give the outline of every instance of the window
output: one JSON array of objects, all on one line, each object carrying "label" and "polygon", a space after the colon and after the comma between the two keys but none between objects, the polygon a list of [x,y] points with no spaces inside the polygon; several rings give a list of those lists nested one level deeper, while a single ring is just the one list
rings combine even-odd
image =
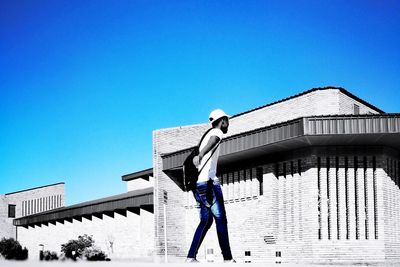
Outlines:
[{"label": "window", "polygon": [[322,227],[321,208],[321,159],[319,156],[317,159],[317,178],[318,196],[318,226],[319,224],[318,231],[318,239],[321,240],[322,238],[322,232],[321,227]]},{"label": "window", "polygon": [[15,218],[16,216],[16,205],[10,204],[8,206],[8,218]]},{"label": "window", "polygon": [[256,171],[257,178],[259,182],[259,195],[263,195],[263,169],[261,168],[257,168]]},{"label": "window", "polygon": [[354,104],[353,107],[353,111],[355,115],[359,115],[360,113],[360,107],[356,104]]},{"label": "window", "polygon": [[251,251],[245,251],[245,263],[251,263]]}]

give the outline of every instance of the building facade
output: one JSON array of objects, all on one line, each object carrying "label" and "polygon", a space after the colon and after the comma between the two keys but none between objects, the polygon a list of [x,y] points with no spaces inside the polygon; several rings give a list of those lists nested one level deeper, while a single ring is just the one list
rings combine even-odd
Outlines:
[{"label": "building facade", "polygon": [[[362,263],[400,261],[400,227],[397,223],[400,219],[400,114],[389,114],[350,93],[343,88],[326,87],[313,89],[291,97],[232,116],[228,134],[222,139],[218,171],[224,196],[231,246],[234,258],[239,262],[270,263],[282,262],[295,263]],[[127,183],[127,193],[51,210],[42,210],[34,214],[26,207],[17,214],[13,222],[18,230],[18,240],[30,250],[30,258],[38,258],[41,243],[45,249],[59,252],[62,244],[83,234],[93,235],[96,244],[113,259],[141,259],[161,261],[183,261],[187,254],[194,232],[199,220],[198,208],[191,193],[184,190],[182,172],[183,161],[210,125],[200,124],[153,131],[153,168],[122,176],[122,180]],[[222,261],[215,228],[211,227],[199,250],[198,259],[202,261]]]},{"label": "building facade", "polygon": [[[341,88],[330,87],[314,89],[292,97],[230,117],[230,130],[222,142],[218,170],[224,195],[232,250],[234,256],[240,263],[245,261],[270,263],[281,262],[323,263],[336,262],[382,262],[400,259],[400,233],[398,223],[400,217],[399,196],[400,114],[388,114]],[[184,191],[181,168],[184,160],[209,125],[195,125],[154,131],[154,168],[155,184],[154,195],[156,254],[163,258],[166,246],[170,257],[185,258],[198,222],[198,212],[191,193]],[[212,227],[199,250],[198,258],[222,260],[215,229]],[[163,206],[165,193],[168,197],[166,213]],[[166,230],[163,225],[164,215],[167,220]]]},{"label": "building facade", "polygon": [[64,183],[58,183],[54,184],[48,185],[0,195],[0,238],[11,238],[18,239],[18,228],[13,225],[13,220],[16,218],[35,214],[59,208],[64,206],[65,192]]},{"label": "building facade", "polygon": [[125,175],[121,179],[128,183],[128,192],[60,208],[54,210],[46,211],[14,219],[14,224],[18,229],[18,241],[29,250],[29,259],[39,259],[39,253],[42,249],[61,253],[61,245],[84,234],[91,235],[95,241],[95,245],[107,254],[112,260],[119,259],[139,259],[147,261],[151,260],[153,256],[154,241],[153,210],[153,198],[152,169]]}]

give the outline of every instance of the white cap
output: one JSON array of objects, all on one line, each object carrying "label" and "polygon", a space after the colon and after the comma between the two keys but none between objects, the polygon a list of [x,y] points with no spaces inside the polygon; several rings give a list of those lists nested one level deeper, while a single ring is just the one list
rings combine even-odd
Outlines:
[{"label": "white cap", "polygon": [[217,120],[223,117],[229,117],[223,110],[219,109],[216,109],[214,110],[210,113],[209,118],[210,122],[212,123]]}]

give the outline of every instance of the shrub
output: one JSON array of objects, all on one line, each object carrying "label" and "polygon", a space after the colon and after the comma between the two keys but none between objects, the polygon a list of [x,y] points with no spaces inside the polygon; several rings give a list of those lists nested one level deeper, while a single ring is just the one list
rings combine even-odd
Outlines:
[{"label": "shrub", "polygon": [[89,261],[99,261],[110,260],[105,253],[98,248],[93,246],[94,242],[92,236],[85,235],[81,236],[78,236],[78,239],[69,241],[65,244],[61,245],[61,250],[65,257],[71,259],[75,261],[79,258],[85,257]]},{"label": "shrub", "polygon": [[102,251],[98,248],[87,248],[85,252],[85,256],[88,261],[103,261],[107,260],[107,255]]},{"label": "shrub", "polygon": [[48,261],[57,260],[59,259],[57,253],[53,251],[54,252],[51,252],[47,250],[45,251],[43,251],[43,260]]},{"label": "shrub", "polygon": [[74,240],[69,240],[66,244],[62,244],[61,246],[61,250],[65,255],[65,257],[73,260],[77,260],[77,258],[81,258],[83,254],[86,249],[91,247],[94,243],[92,236],[88,236],[86,234],[82,236],[78,236],[78,239]]},{"label": "shrub", "polygon": [[0,242],[0,253],[5,259],[10,260],[10,259],[17,260],[26,260],[28,257],[28,251],[26,247],[22,248],[22,247],[19,242],[13,239],[14,238],[5,239],[7,238],[3,238]]}]

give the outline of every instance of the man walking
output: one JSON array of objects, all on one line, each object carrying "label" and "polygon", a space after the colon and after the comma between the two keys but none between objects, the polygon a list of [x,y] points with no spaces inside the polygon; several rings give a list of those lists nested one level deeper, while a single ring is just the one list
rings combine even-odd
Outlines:
[{"label": "man walking", "polygon": [[194,158],[193,162],[200,171],[198,178],[196,190],[194,190],[194,196],[200,207],[200,222],[195,232],[192,243],[187,256],[186,262],[197,262],[196,257],[199,248],[207,232],[215,219],[219,244],[223,255],[224,262],[235,262],[232,257],[229,240],[226,215],[223,196],[219,180],[216,175],[217,171],[217,166],[220,149],[219,145],[222,139],[223,134],[227,133],[229,125],[228,115],[220,109],[216,109],[210,113],[209,119],[212,125],[212,129],[208,132],[199,146],[199,155]]}]

